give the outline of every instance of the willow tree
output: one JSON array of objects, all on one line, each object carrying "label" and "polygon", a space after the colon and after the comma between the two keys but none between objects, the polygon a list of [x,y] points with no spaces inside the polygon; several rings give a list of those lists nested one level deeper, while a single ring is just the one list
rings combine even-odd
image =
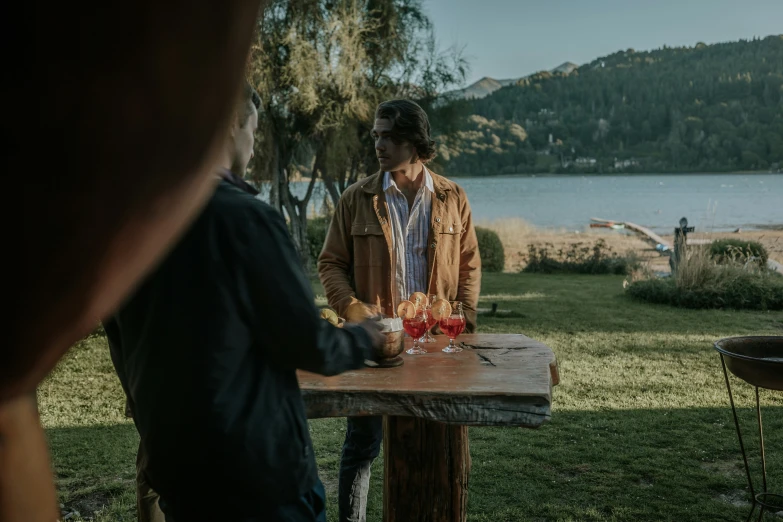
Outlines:
[{"label": "willow tree", "polygon": [[[259,112],[259,140],[254,174],[257,180],[267,180],[270,186],[270,202],[288,217],[293,238],[303,261],[308,264],[310,257],[307,235],[307,209],[318,178],[322,179],[335,204],[344,188],[359,177],[375,160],[369,137],[375,106],[383,99],[415,93],[431,93],[446,67],[436,51],[430,22],[423,13],[420,0],[271,0],[259,15],[257,38],[251,50],[249,78],[261,95],[262,106]],[[295,172],[311,175],[307,190],[301,198],[291,192]]]},{"label": "willow tree", "polygon": [[[420,0],[371,0],[366,2],[364,16],[376,30],[364,33],[362,44],[367,60],[362,63],[365,91],[369,105],[373,108],[383,100],[403,97],[417,101],[429,115],[434,128],[442,132],[451,132],[464,111],[455,111],[454,104],[442,103],[442,91],[464,82],[467,72],[467,64],[460,51],[451,48],[441,52],[437,47],[432,24],[423,11]],[[374,118],[372,110],[368,118],[356,117],[346,120],[342,126],[334,131],[332,138],[323,143],[327,160],[319,173],[333,204],[336,205],[343,191],[362,177],[378,169],[373,143],[370,138]]]},{"label": "willow tree", "polygon": [[306,194],[301,198],[293,194],[290,185],[296,164],[309,163],[308,156],[314,156],[311,161],[317,166],[322,162],[317,153],[317,142],[348,118],[365,117],[370,109],[362,92],[361,62],[366,59],[360,41],[364,32],[372,29],[362,17],[361,3],[357,0],[328,1],[322,0],[272,0],[258,16],[258,38],[251,50],[250,79],[261,95],[262,106],[259,112],[259,158],[256,175],[271,181],[270,202],[288,217],[293,238],[303,261],[307,262],[309,256],[306,231],[307,209],[317,177],[313,170]]}]

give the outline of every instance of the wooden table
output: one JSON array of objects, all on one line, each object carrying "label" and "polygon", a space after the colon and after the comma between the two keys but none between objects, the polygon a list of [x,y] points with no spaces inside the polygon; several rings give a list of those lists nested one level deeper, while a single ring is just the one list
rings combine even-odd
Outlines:
[{"label": "wooden table", "polygon": [[555,355],[546,345],[522,335],[475,334],[461,336],[457,339],[465,349],[455,355],[440,351],[447,343],[445,336],[436,336],[438,342],[423,345],[429,354],[412,356],[403,353],[404,365],[394,368],[369,368],[328,378],[300,371],[299,379],[309,418],[384,415],[384,522],[465,522],[470,461],[467,426],[477,425],[537,428],[549,420],[551,415],[552,388],[559,380]]}]

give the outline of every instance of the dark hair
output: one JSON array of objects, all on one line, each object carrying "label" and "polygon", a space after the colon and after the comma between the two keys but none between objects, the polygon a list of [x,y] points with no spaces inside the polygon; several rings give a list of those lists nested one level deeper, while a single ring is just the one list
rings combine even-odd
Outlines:
[{"label": "dark hair", "polygon": [[436,154],[435,142],[431,138],[431,128],[427,114],[419,105],[412,101],[403,99],[382,102],[378,107],[375,115],[375,119],[389,119],[393,125],[393,133],[397,139],[414,144],[419,158],[424,164],[435,158]]},{"label": "dark hair", "polygon": [[252,107],[258,110],[261,104],[261,100],[258,94],[247,81],[245,81],[239,103],[237,112],[241,114],[240,123],[242,127],[247,123],[249,117],[252,113]]}]

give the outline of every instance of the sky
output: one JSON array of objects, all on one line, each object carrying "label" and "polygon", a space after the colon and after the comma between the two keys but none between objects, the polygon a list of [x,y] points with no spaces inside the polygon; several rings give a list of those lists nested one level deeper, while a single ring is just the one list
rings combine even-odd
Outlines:
[{"label": "sky", "polygon": [[423,0],[424,7],[434,24],[437,41],[442,49],[454,46],[461,48],[471,67],[465,86],[485,76],[497,79],[517,78],[542,70],[551,69],[567,61],[581,65],[599,57],[630,48],[638,51],[655,49],[664,46],[692,46],[699,42],[716,43],[783,33],[783,0]]}]

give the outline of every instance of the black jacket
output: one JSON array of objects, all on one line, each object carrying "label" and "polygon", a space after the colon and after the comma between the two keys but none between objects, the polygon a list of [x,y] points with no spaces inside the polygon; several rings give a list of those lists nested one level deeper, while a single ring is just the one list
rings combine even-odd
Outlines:
[{"label": "black jacket", "polygon": [[221,516],[262,514],[264,504],[285,504],[314,487],[317,472],[296,373],[297,368],[328,375],[362,367],[371,350],[370,336],[358,327],[335,328],[320,318],[309,283],[281,215],[271,207],[223,180],[203,212],[159,267],[138,288],[115,315],[105,323],[112,359],[133,410],[133,416],[150,463],[146,471],[150,484],[170,506],[193,507],[201,517],[215,509]]}]

